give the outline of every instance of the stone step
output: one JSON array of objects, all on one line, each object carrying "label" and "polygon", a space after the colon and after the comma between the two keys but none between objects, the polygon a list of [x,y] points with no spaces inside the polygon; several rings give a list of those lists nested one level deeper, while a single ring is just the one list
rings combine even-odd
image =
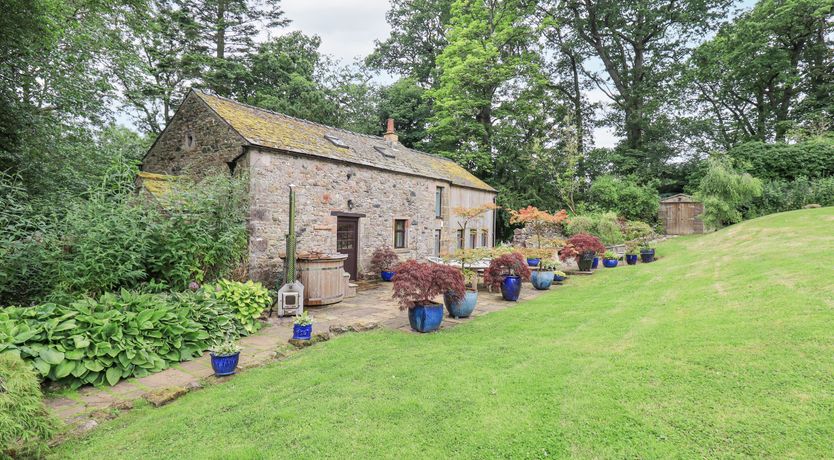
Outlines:
[{"label": "stone step", "polygon": [[356,297],[357,293],[357,289],[358,285],[354,283],[348,283],[348,287],[345,294],[345,298],[351,298]]}]

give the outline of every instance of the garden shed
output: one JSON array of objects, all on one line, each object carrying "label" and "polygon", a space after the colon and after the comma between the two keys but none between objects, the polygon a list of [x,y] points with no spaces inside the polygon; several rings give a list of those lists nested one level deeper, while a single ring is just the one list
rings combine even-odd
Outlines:
[{"label": "garden shed", "polygon": [[665,233],[671,235],[676,235],[699,234],[704,232],[704,226],[701,217],[704,210],[704,204],[685,194],[677,194],[661,200],[659,210],[659,217],[664,225]]}]

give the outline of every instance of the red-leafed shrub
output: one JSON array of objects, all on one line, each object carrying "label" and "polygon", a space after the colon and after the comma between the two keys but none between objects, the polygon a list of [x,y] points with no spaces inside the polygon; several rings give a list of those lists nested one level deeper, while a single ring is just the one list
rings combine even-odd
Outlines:
[{"label": "red-leafed shrub", "polygon": [[382,247],[375,250],[372,256],[369,266],[372,272],[390,271],[392,267],[399,262],[399,258],[395,252],[389,247]]},{"label": "red-leafed shrub", "polygon": [[422,305],[436,303],[433,299],[438,296],[448,292],[455,298],[461,298],[465,292],[464,278],[460,270],[454,267],[444,265],[418,262],[414,260],[408,260],[394,267],[395,275],[393,279],[393,298],[398,299],[401,309],[407,309]]},{"label": "red-leafed shrub", "polygon": [[505,276],[519,276],[525,281],[530,279],[531,273],[525,258],[520,252],[512,252],[500,256],[493,259],[485,272],[484,278],[486,284],[496,288],[500,286]]},{"label": "red-leafed shrub", "polygon": [[580,233],[569,238],[564,247],[559,251],[559,255],[562,260],[566,260],[572,258],[578,261],[580,257],[583,253],[591,251],[598,255],[605,253],[605,248],[599,239],[591,235],[584,233]]}]

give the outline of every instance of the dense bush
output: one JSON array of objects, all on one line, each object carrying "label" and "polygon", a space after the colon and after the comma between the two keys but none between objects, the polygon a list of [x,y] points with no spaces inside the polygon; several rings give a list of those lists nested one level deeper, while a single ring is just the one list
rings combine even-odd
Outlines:
[{"label": "dense bush", "polygon": [[801,177],[817,178],[834,176],[834,137],[816,137],[803,142],[792,144],[780,142],[776,143],[748,142],[730,149],[727,153],[734,163],[755,177],[764,180],[792,181]]},{"label": "dense bush", "polygon": [[574,259],[578,261],[581,255],[585,252],[593,252],[598,256],[602,255],[605,251],[605,247],[599,239],[592,235],[583,233],[575,235],[568,239],[564,247],[559,252],[559,256],[561,260]]},{"label": "dense bush", "polygon": [[29,365],[12,353],[0,353],[0,457],[24,458],[37,457],[42,453],[46,442],[54,432],[56,425],[42,402],[39,382]]},{"label": "dense bush", "polygon": [[105,294],[97,299],[87,298],[64,305],[50,303],[28,308],[12,307],[0,311],[0,353],[14,353],[29,361],[42,377],[77,387],[83,384],[115,384],[121,379],[133,376],[139,377],[165,369],[171,363],[193,359],[222,338],[235,338],[254,330],[253,310],[259,316],[269,299],[260,285],[233,283],[231,289],[207,287],[195,293],[170,296],[155,294],[142,294],[123,290],[118,294]]},{"label": "dense bush", "polygon": [[818,204],[822,206],[834,206],[834,177],[811,180],[803,176],[793,181],[772,180],[763,182],[762,195],[754,199],[744,214],[744,218],[752,218],[768,214],[799,209],[810,204]]},{"label": "dense bush", "polygon": [[719,228],[725,225],[740,222],[742,218],[742,211],[751,205],[754,199],[762,194],[762,182],[746,173],[740,173],[734,170],[728,161],[711,157],[706,174],[701,179],[696,196],[704,205],[703,221],[705,225],[714,228]]},{"label": "dense bush", "polygon": [[616,213],[612,212],[608,212],[600,214],[589,214],[579,215],[571,218],[566,228],[566,233],[570,236],[582,234],[589,234],[599,238],[605,245],[613,245],[622,243],[624,240],[624,236],[621,222]]},{"label": "dense bush", "polygon": [[184,289],[191,280],[212,281],[229,273],[244,261],[247,251],[245,180],[221,176],[207,178],[197,185],[182,179],[161,202],[133,193],[132,172],[116,168],[104,181],[80,199],[71,202],[58,214],[47,216],[35,212],[27,206],[27,196],[9,176],[0,176],[0,202],[3,206],[0,218],[0,305],[25,305],[49,300],[64,303],[83,295],[95,296],[121,288],[140,289],[149,281],[175,289]]},{"label": "dense bush", "polygon": [[498,288],[501,284],[506,276],[518,276],[525,281],[529,280],[532,274],[530,270],[525,257],[519,252],[508,252],[500,255],[492,259],[484,274],[485,283],[493,288]]},{"label": "dense bush", "polygon": [[369,268],[373,273],[377,274],[383,271],[390,271],[394,265],[396,265],[399,261],[398,255],[389,247],[382,247],[377,249],[373,252],[369,267]]},{"label": "dense bush", "polygon": [[393,267],[396,273],[393,279],[393,288],[392,297],[398,300],[401,309],[407,309],[435,303],[434,299],[438,296],[449,293],[453,298],[462,298],[465,293],[464,279],[461,270],[451,266],[426,262],[418,262],[414,260],[408,260]]},{"label": "dense bush", "polygon": [[654,184],[640,185],[635,178],[620,178],[607,175],[595,179],[591,185],[588,195],[590,209],[606,212],[611,211],[621,217],[634,220],[653,221],[657,219],[660,197]]}]

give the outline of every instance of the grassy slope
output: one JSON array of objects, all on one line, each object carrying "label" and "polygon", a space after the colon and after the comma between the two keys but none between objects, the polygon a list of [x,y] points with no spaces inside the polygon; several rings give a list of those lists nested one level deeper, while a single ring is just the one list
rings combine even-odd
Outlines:
[{"label": "grassy slope", "polygon": [[824,457],[834,453],[834,282],[834,207],[773,215],[704,236],[671,240],[658,249],[663,259],[653,264],[607,270],[590,277],[578,277],[546,296],[440,334],[416,335],[385,331],[346,336],[310,349],[287,361],[244,373],[229,383],[193,393],[162,409],[140,408],[102,426],[87,439],[65,444],[57,454],[73,458],[337,457],[538,457],[549,456],[620,457],[771,456]]}]

